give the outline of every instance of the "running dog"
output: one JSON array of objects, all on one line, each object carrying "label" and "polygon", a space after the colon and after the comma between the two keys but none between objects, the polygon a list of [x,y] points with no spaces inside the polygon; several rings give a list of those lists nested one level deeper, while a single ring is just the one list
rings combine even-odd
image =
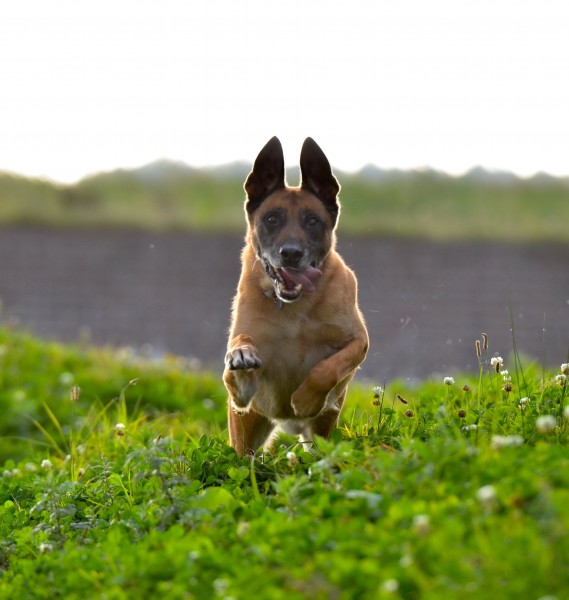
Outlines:
[{"label": "running dog", "polygon": [[311,442],[315,435],[327,437],[336,427],[349,383],[368,350],[368,335],[357,301],[357,280],[335,249],[335,231],[340,211],[338,196],[340,187],[322,150],[311,137],[305,140],[300,155],[301,183],[299,187],[287,187],[282,145],[274,136],[260,152],[244,185],[247,232],[242,257],[242,271],[234,301],[223,379],[229,394],[228,423],[230,442],[239,455],[252,454],[261,446],[268,446],[273,433],[279,428],[299,436],[302,443]]}]

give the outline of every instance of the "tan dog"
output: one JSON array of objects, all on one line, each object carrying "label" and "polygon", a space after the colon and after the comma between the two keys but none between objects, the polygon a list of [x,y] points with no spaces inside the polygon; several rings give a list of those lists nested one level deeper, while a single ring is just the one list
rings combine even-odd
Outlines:
[{"label": "tan dog", "polygon": [[350,380],[368,352],[368,336],[357,302],[357,284],[355,276],[335,250],[335,230],[340,208],[338,200],[339,185],[322,150],[310,137],[304,141],[300,159],[302,182],[299,188],[286,187],[282,145],[274,136],[260,152],[244,185],[247,196],[245,205],[248,227],[242,258],[242,271],[234,304],[223,379],[229,394],[229,441],[240,455],[252,453],[267,442],[277,427],[301,436],[301,442],[310,442],[315,434],[327,437],[336,426]]}]

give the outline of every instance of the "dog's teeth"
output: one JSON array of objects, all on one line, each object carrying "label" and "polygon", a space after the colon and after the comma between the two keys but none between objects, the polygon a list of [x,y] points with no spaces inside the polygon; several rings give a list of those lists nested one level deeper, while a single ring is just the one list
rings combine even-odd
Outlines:
[{"label": "dog's teeth", "polygon": [[295,286],[295,290],[296,292],[300,292],[302,288],[302,284],[299,284]]}]

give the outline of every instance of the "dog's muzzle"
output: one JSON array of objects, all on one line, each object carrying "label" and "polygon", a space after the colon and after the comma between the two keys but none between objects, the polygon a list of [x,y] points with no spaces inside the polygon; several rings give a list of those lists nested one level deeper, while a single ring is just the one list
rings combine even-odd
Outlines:
[{"label": "dog's muzzle", "polygon": [[268,275],[273,281],[274,286],[275,298],[281,302],[290,303],[294,302],[300,298],[303,293],[310,293],[315,291],[315,282],[321,277],[322,273],[319,269],[311,266],[304,270],[300,270],[289,267],[274,267],[265,259],[265,269]]}]

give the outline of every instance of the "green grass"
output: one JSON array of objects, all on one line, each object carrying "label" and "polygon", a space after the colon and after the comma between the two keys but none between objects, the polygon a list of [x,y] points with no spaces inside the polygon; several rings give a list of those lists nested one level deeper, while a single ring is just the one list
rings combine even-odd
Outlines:
[{"label": "green grass", "polygon": [[474,181],[466,177],[452,178],[429,172],[419,173],[408,173],[405,177],[388,179],[380,183],[367,183],[357,176],[344,178],[341,197],[345,208],[341,220],[343,231],[363,235],[386,233],[408,237],[424,237],[437,240],[467,239],[514,241],[542,240],[569,241],[569,232],[565,222],[558,221],[569,217],[569,185],[561,180],[513,180],[506,184],[492,180]]},{"label": "green grass", "polygon": [[[569,241],[569,185],[566,180],[543,177],[526,180],[512,178],[505,181],[498,177],[448,177],[439,173],[427,172],[394,173],[382,179],[371,181],[360,175],[338,173],[342,186],[341,198],[344,207],[339,229],[343,234],[362,235],[392,235],[442,240],[463,239],[488,239],[512,241]],[[31,224],[58,227],[129,227],[164,230],[189,229],[242,233],[244,225],[243,186],[244,173],[235,175],[216,170],[193,170],[165,162],[150,170],[156,175],[150,178],[145,170],[123,171],[91,177],[69,187],[0,173],[0,225]]]},{"label": "green grass", "polygon": [[[273,453],[240,459],[226,443],[224,393],[217,376],[191,372],[173,356],[156,365],[132,355],[45,343],[8,328],[0,332],[0,465],[0,598],[394,598],[566,598],[569,593],[569,512],[569,427],[563,410],[568,399],[566,385],[559,376],[528,365],[522,370],[515,355],[510,366],[512,391],[504,390],[508,382],[482,358],[480,375],[455,376],[455,382],[430,381],[412,389],[393,381],[384,391],[353,385],[341,425],[330,441],[318,440],[313,452],[302,451],[293,438],[280,437]],[[550,428],[537,419],[549,414]]]}]

